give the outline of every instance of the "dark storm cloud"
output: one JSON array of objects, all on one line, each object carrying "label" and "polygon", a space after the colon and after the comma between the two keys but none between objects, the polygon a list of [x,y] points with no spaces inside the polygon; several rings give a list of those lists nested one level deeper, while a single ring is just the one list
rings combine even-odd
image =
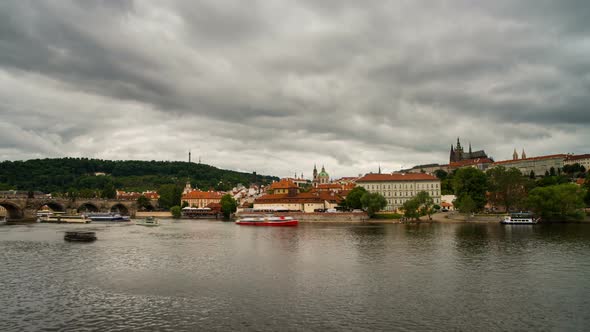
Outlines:
[{"label": "dark storm cloud", "polygon": [[[509,157],[513,147],[527,146],[531,154],[563,152],[588,152],[578,142],[589,139],[590,71],[589,6],[583,1],[496,1],[492,2],[452,1],[370,2],[346,1],[64,1],[6,1],[0,2],[0,127],[5,128],[0,157],[6,159],[75,154],[121,159],[129,158],[152,159],[155,148],[162,158],[181,159],[190,146],[219,166],[287,175],[307,170],[315,162],[327,162],[342,175],[370,170],[379,163],[392,169],[408,163],[444,162],[447,147],[460,135],[500,159]],[[27,137],[26,145],[13,137]]]}]

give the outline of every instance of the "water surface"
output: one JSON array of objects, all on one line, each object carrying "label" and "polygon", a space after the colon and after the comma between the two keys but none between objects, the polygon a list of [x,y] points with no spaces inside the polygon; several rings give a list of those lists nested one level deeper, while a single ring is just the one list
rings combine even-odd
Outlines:
[{"label": "water surface", "polygon": [[[581,331],[590,329],[590,225],[515,225],[483,224],[381,225],[303,224],[296,228],[269,228],[241,226],[214,221],[164,221],[162,226],[153,228],[118,224],[65,225],[45,224],[0,226],[0,331],[92,331],[152,330],[157,331],[210,330],[272,330],[439,331],[443,330],[478,331],[528,330],[533,331]],[[99,240],[93,243],[70,243],[63,241],[63,231],[73,229],[96,230]]]}]

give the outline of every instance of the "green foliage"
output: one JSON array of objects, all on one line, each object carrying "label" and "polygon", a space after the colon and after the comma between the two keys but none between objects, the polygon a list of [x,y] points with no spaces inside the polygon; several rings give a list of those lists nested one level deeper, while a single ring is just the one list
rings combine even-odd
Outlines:
[{"label": "green foliage", "polygon": [[487,201],[486,194],[488,187],[488,180],[486,174],[479,170],[474,168],[469,167],[457,170],[453,178],[453,188],[458,201],[461,202],[465,196],[469,196],[471,200],[473,200],[475,204],[475,211],[479,211],[483,209]]},{"label": "green foliage", "polygon": [[[456,170],[451,173],[447,173],[444,177],[444,178],[445,179],[441,178],[441,194],[444,195],[449,195],[454,194],[453,181],[454,183],[454,177],[457,171]],[[439,170],[442,172],[446,173],[445,171]]]},{"label": "green foliage", "polygon": [[420,209],[420,203],[414,198],[409,200],[408,200],[404,203],[402,207],[404,211],[404,217],[408,218],[409,219],[413,219],[418,220],[420,216],[419,207]]},{"label": "green foliage", "polygon": [[102,191],[101,196],[103,198],[113,199],[116,198],[116,190],[114,184],[110,183],[106,185]]},{"label": "green foliage", "polygon": [[585,190],[574,184],[562,184],[550,186],[534,188],[529,194],[527,201],[529,208],[544,219],[549,220],[558,220],[579,219],[583,218],[583,213],[581,209],[585,206],[584,201]]},{"label": "green foliage", "polygon": [[536,181],[536,186],[540,187],[553,186],[555,185],[569,183],[570,179],[566,176],[565,175],[561,175],[559,176],[546,176]]},{"label": "green foliage", "polygon": [[432,197],[425,191],[421,191],[413,198],[407,201],[403,204],[404,214],[406,218],[418,220],[421,216],[427,216],[430,218],[431,214],[434,213],[434,203]]},{"label": "green foliage", "polygon": [[357,186],[350,191],[341,205],[349,209],[361,209],[362,207],[361,199],[363,195],[367,193],[367,191],[364,187]]},{"label": "green foliage", "polygon": [[137,204],[140,210],[144,210],[150,207],[151,207],[151,203],[149,199],[146,196],[142,195],[137,199]]},{"label": "green foliage", "polygon": [[518,207],[522,207],[524,200],[526,197],[529,180],[523,176],[519,170],[515,168],[506,169],[504,166],[498,166],[487,171],[488,180],[489,202],[496,206],[503,206],[508,212]]},{"label": "green foliage", "polygon": [[229,194],[224,194],[226,195],[223,195],[220,201],[221,206],[221,210],[224,216],[224,218],[228,219],[231,215],[232,213],[236,212],[237,208],[238,205],[236,200]]},{"label": "green foliage", "polygon": [[171,184],[167,184],[160,187],[157,193],[161,196],[158,200],[158,204],[160,208],[164,209],[168,209],[174,206],[180,206],[181,202],[182,191],[182,187],[175,185]]},{"label": "green foliage", "polygon": [[437,170],[435,170],[434,173],[435,176],[442,181],[443,180],[445,180],[448,176],[449,174],[445,171],[441,169]]},{"label": "green foliage", "polygon": [[583,188],[586,192],[584,198],[584,202],[588,208],[589,206],[590,208],[590,173],[589,173],[586,178]]},{"label": "green foliage", "polygon": [[189,203],[186,201],[182,201],[181,208],[184,208],[189,206]]},{"label": "green foliage", "polygon": [[181,211],[182,211],[180,206],[174,206],[170,208],[170,212],[171,212],[173,218],[178,219],[181,217]]},{"label": "green foliage", "polygon": [[[78,191],[82,189],[90,189],[101,192],[110,184],[114,185],[116,189],[131,191],[139,191],[152,190],[166,184],[173,184],[184,185],[187,179],[200,188],[206,188],[227,189],[241,183],[247,186],[253,183],[268,184],[279,178],[248,173],[223,170],[204,164],[181,162],[155,161],[117,161],[82,158],[60,158],[56,159],[37,159],[25,161],[8,161],[0,162],[0,188],[28,191],[59,192],[66,193],[68,188],[73,188]],[[106,173],[106,176],[94,176],[96,172]]]},{"label": "green foliage", "polygon": [[477,209],[477,204],[472,198],[470,195],[463,195],[459,200],[459,197],[455,203],[460,212],[469,214],[475,212]]},{"label": "green foliage", "polygon": [[387,201],[384,196],[378,193],[371,193],[367,192],[362,195],[361,199],[360,199],[362,207],[367,213],[369,217],[374,217],[375,213],[381,210],[387,206]]}]

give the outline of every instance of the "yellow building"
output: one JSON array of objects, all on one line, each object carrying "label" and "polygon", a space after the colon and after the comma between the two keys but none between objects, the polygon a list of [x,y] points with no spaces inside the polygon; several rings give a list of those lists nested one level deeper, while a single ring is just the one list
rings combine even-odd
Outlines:
[{"label": "yellow building", "polygon": [[187,193],[182,196],[182,202],[187,202],[190,207],[203,208],[207,207],[210,203],[220,203],[221,197],[222,199],[222,194],[214,191],[204,191],[194,190],[188,193]]},{"label": "yellow building", "polygon": [[435,204],[441,204],[441,189],[440,180],[434,176],[422,173],[396,173],[392,174],[368,174],[356,180],[356,185],[365,188],[368,192],[381,194],[387,201],[387,205],[384,211],[395,211],[401,208],[405,202],[415,197],[419,192],[424,191],[428,193],[432,197]]}]

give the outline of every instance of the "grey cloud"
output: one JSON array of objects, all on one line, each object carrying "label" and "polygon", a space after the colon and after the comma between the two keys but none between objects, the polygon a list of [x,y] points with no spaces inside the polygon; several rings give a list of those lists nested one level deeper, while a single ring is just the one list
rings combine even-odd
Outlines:
[{"label": "grey cloud", "polygon": [[[148,147],[161,149],[180,138],[184,144],[159,155],[168,158],[183,158],[187,146],[197,146],[213,161],[229,168],[255,168],[258,161],[271,172],[286,176],[281,167],[304,169],[321,156],[344,172],[355,174],[381,160],[394,168],[412,162],[443,162],[447,157],[447,148],[456,136],[470,137],[474,144],[502,156],[502,150],[517,144],[536,146],[530,153],[549,153],[537,141],[561,140],[565,145],[585,137],[584,130],[590,123],[590,64],[587,40],[589,7],[583,1],[501,1],[478,3],[463,1],[364,2],[352,1],[105,1],[5,1],[0,4],[0,85],[9,84],[22,87],[0,95],[0,109],[4,126],[19,128],[22,132],[51,138],[56,148],[46,150],[42,142],[26,146],[9,140],[0,149],[3,158],[41,154],[53,155],[75,153],[120,159],[133,158],[151,159]],[[241,162],[211,156],[233,154]],[[285,162],[286,155],[298,161]],[[259,153],[263,161],[251,156]]]}]

